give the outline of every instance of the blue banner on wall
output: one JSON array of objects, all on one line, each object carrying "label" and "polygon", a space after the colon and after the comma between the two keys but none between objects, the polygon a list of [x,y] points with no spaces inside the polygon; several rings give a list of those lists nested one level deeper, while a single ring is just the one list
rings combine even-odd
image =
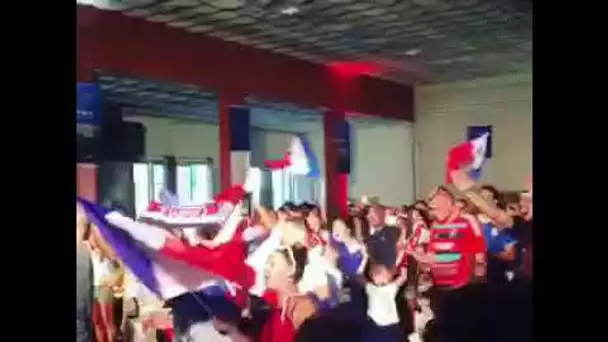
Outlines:
[{"label": "blue banner on wall", "polygon": [[486,133],[489,134],[486,151],[486,158],[492,158],[492,150],[493,126],[489,125],[485,126],[467,126],[467,141],[477,138],[481,136]]},{"label": "blue banner on wall", "polygon": [[229,110],[230,136],[230,151],[250,151],[250,109],[246,107],[231,107]]},{"label": "blue banner on wall", "polygon": [[337,154],[337,170],[339,174],[350,174],[351,170],[351,128],[349,122],[345,120],[343,120],[336,123],[336,129],[334,137],[334,143],[336,148]]},{"label": "blue banner on wall", "polygon": [[89,83],[77,83],[77,95],[76,118],[77,124],[84,124],[97,126],[101,126],[102,120],[101,115],[102,107],[101,91],[97,84]]}]

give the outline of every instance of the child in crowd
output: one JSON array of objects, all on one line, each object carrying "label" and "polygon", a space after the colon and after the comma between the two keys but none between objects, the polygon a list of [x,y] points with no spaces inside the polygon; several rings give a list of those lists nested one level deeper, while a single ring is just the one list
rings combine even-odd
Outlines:
[{"label": "child in crowd", "polygon": [[428,273],[422,273],[418,279],[416,301],[416,306],[414,316],[414,332],[409,337],[410,342],[421,341],[426,341],[424,337],[428,334],[428,330],[431,326],[434,319],[434,314],[431,307],[430,291],[433,285],[432,276]]},{"label": "child in crowd", "polygon": [[369,267],[368,278],[365,283],[365,290],[368,300],[367,312],[368,322],[368,327],[364,341],[403,341],[405,336],[399,324],[400,320],[397,308],[396,297],[399,289],[407,280],[407,273],[404,268],[398,272],[393,269],[381,264],[373,264]]}]

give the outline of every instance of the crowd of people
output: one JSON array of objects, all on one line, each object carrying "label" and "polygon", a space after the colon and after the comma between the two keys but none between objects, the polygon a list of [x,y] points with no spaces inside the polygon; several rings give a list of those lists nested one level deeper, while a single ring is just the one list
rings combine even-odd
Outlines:
[{"label": "crowd of people", "polygon": [[491,185],[478,185],[463,171],[453,171],[451,185],[438,187],[414,203],[398,207],[384,206],[379,198],[368,196],[349,204],[349,215],[330,217],[316,205],[287,203],[275,210],[261,207],[242,211],[236,233],[228,239],[218,239],[225,228],[221,226],[188,229],[163,224],[149,218],[142,218],[118,227],[150,251],[187,264],[215,276],[213,282],[201,291],[162,299],[144,286],[78,206],[77,225],[78,266],[77,291],[77,332],[81,342],[94,340],[98,342],[131,341],[250,341],[273,342],[309,341],[528,341],[532,339],[531,293],[532,271],[532,181],[515,200],[506,203],[498,190]]}]

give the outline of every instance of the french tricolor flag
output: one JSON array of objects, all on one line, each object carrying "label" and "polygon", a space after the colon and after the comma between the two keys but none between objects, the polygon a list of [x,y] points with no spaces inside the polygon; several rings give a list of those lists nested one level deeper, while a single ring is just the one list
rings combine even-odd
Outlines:
[{"label": "french tricolor flag", "polygon": [[[136,221],[122,213],[105,208],[81,198],[76,199],[83,207],[91,223],[97,227],[104,240],[115,252],[122,262],[143,284],[160,298],[166,300],[191,292],[193,296],[220,297],[225,299],[206,301],[201,303],[212,315],[240,317],[240,309],[245,303],[247,289],[253,285],[254,279],[253,270],[244,264],[245,255],[242,243],[236,239],[230,237],[216,249],[188,245],[157,226]],[[238,226],[245,221],[235,213],[227,225]],[[222,230],[237,230],[226,226]]]},{"label": "french tricolor flag", "polygon": [[318,178],[320,175],[319,166],[315,155],[310,146],[308,139],[303,135],[298,135],[293,138],[289,147],[283,158],[278,160],[266,160],[264,163],[266,167],[272,170],[280,170],[278,169],[288,170],[296,175],[301,175],[312,178]]},{"label": "french tricolor flag", "polygon": [[470,171],[470,176],[474,179],[479,179],[486,157],[486,151],[490,133],[485,133],[480,136],[458,145],[450,149],[447,159],[447,165],[446,184],[452,184],[451,172],[454,171],[468,168]]}]

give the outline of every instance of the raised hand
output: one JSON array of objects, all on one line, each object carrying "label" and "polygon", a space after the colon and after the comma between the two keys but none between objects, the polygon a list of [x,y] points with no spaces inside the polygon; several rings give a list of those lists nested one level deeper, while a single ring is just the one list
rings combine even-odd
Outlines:
[{"label": "raised hand", "polygon": [[465,191],[471,189],[475,185],[475,181],[471,177],[466,169],[461,169],[459,170],[454,170],[450,172],[450,177],[451,175],[453,185],[460,191]]},{"label": "raised hand", "polygon": [[400,286],[407,282],[408,276],[407,272],[407,268],[403,267],[399,269],[399,275],[395,281]]}]

